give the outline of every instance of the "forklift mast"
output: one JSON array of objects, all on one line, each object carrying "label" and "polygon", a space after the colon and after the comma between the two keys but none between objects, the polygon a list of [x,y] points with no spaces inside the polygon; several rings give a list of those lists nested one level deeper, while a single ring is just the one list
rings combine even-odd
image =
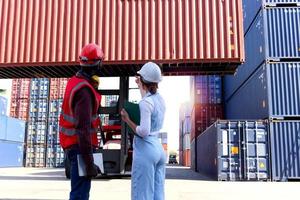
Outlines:
[{"label": "forklift mast", "polygon": [[124,106],[125,101],[128,101],[129,91],[129,77],[120,77],[120,81],[119,90],[100,90],[101,95],[106,96],[114,95],[118,95],[118,100],[115,105],[111,105],[107,107],[100,107],[99,112],[100,115],[103,114],[109,115],[109,118],[114,118],[113,122],[117,118],[120,123],[114,124],[115,123],[103,125],[101,129],[101,133],[98,137],[102,140],[103,146],[113,140],[115,140],[112,138],[117,136],[120,142],[120,148],[118,149],[112,148],[114,149],[105,148],[101,147],[98,151],[103,155],[104,174],[108,176],[113,175],[126,175],[130,174],[131,170],[132,158],[132,146],[133,136],[129,134],[128,129],[126,125],[121,119],[120,115],[120,111]]}]

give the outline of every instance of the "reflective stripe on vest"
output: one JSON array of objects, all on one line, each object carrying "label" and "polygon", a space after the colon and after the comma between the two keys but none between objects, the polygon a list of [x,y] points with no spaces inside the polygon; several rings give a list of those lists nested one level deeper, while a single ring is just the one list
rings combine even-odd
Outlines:
[{"label": "reflective stripe on vest", "polygon": [[61,115],[63,116],[64,120],[68,121],[69,123],[76,124],[77,121],[76,118],[73,117],[64,113],[65,112],[61,111]]},{"label": "reflective stripe on vest", "polygon": [[[62,111],[61,112],[62,117],[63,115],[64,120],[70,122],[68,123],[76,124],[77,120],[77,119],[71,116],[66,114]],[[92,122],[96,120],[97,120],[98,116],[97,114],[95,115],[93,115],[92,118]]]},{"label": "reflective stripe on vest", "polygon": [[[76,130],[74,129],[68,129],[63,127],[59,127],[59,131],[66,135],[71,136],[75,135],[76,134]],[[90,129],[90,133],[92,134],[98,131],[98,129],[93,128],[95,129]]]}]

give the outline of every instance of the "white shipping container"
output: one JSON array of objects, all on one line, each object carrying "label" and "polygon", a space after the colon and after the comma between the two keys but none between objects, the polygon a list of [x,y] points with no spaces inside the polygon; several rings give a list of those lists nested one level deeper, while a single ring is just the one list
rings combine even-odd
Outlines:
[{"label": "white shipping container", "polygon": [[191,147],[190,134],[185,134],[183,137],[183,150],[186,150],[191,148],[190,145]]}]

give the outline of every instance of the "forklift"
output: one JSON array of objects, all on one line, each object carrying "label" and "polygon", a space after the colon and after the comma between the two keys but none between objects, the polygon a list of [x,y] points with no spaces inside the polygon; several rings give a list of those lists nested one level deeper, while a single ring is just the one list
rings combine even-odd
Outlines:
[{"label": "forklift", "polygon": [[[101,126],[98,133],[99,146],[96,152],[98,153],[102,153],[104,171],[96,177],[105,177],[126,176],[130,176],[131,172],[133,149],[133,134],[129,130],[126,124],[121,120],[120,111],[124,106],[125,101],[128,101],[129,91],[129,77],[120,77],[119,89],[109,90],[98,90],[102,96],[118,96],[118,100],[112,104],[107,107],[99,107],[99,117],[102,115],[108,115],[108,124],[103,125],[103,121],[101,119]],[[65,156],[64,164],[65,168],[65,174],[67,178],[70,178],[70,162],[67,158],[67,156]],[[112,148],[109,146],[113,146]]]}]

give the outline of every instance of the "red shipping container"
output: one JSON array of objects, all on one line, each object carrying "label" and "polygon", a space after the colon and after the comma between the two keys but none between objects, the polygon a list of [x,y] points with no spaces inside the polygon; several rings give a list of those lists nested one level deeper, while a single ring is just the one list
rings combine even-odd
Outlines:
[{"label": "red shipping container", "polygon": [[188,150],[184,150],[183,153],[183,166],[185,166],[190,167],[191,165],[191,158],[190,149],[186,149]]},{"label": "red shipping container", "polygon": [[242,4],[242,0],[225,0],[213,1],[209,0],[187,1],[147,0],[148,1],[114,0],[97,1],[93,0],[77,1],[42,1],[38,0],[26,1],[8,0],[10,1],[0,1],[1,14],[0,21],[0,78],[8,78],[13,76],[26,77],[38,76],[53,77],[68,77],[74,74],[78,66],[78,55],[83,45],[92,42],[100,44],[105,54],[102,73],[109,76],[134,75],[137,64],[142,64],[149,60],[153,60],[161,64],[165,74],[182,74],[190,75],[194,73],[200,74],[206,71],[219,71],[234,72],[238,65],[244,61],[244,38]]},{"label": "red shipping container", "polygon": [[12,88],[11,99],[28,99],[29,97],[31,79],[13,79],[12,84]]},{"label": "red shipping container", "polygon": [[223,119],[224,112],[223,110],[223,106],[218,104],[195,104],[192,111],[191,120],[191,142],[195,137],[199,137],[198,136],[218,119]]},{"label": "red shipping container", "polygon": [[66,78],[51,78],[50,81],[50,100],[59,99],[63,99],[67,82],[68,82],[68,79]]},{"label": "red shipping container", "polygon": [[28,120],[29,106],[29,99],[27,98],[25,99],[11,99],[10,114],[11,118],[12,117],[26,121]]}]

